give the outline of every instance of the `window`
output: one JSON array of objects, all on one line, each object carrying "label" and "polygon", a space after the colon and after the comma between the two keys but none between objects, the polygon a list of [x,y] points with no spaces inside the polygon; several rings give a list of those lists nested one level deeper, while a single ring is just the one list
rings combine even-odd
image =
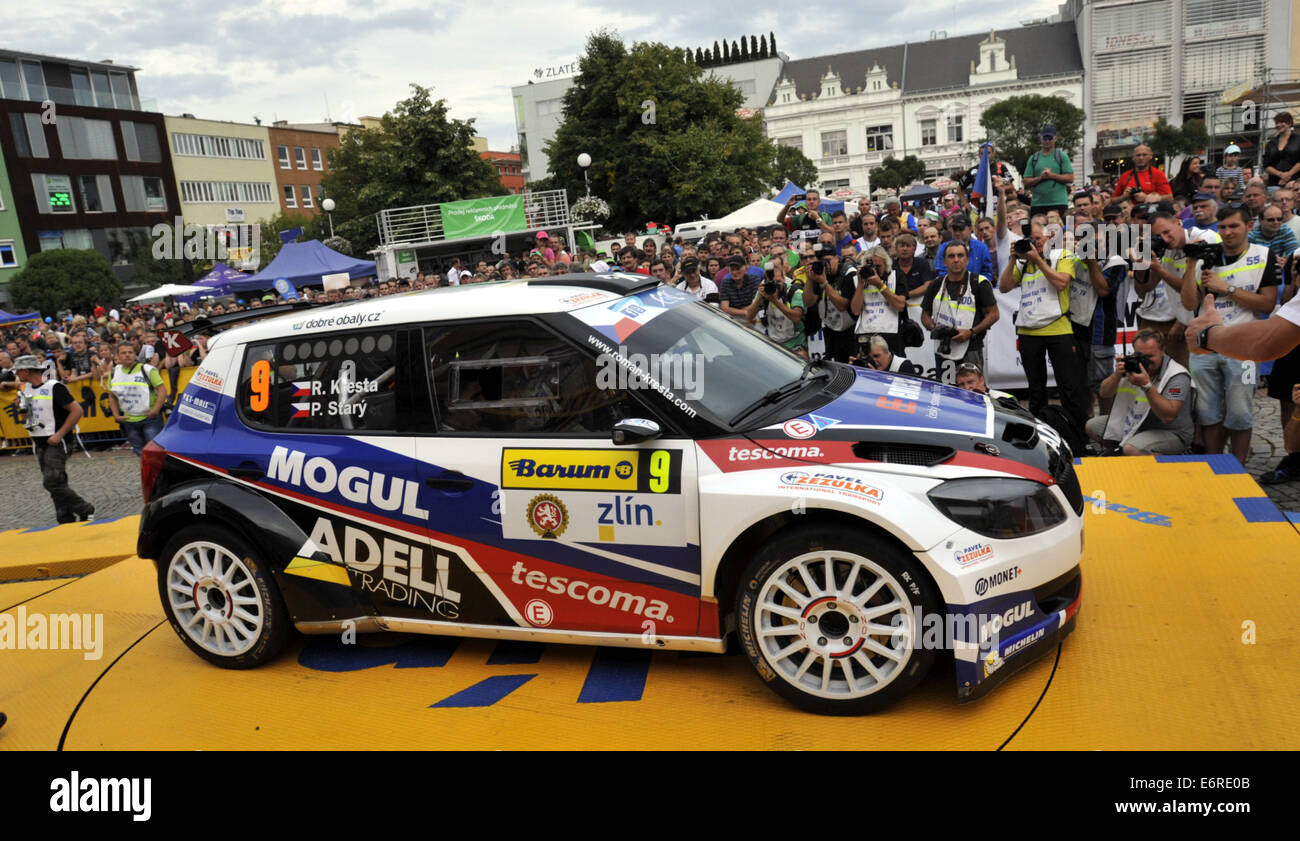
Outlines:
[{"label": "window", "polygon": [[545,100],[537,102],[536,107],[538,116],[557,115],[562,114],[563,108],[563,102],[562,98],[554,98],[556,99]]},{"label": "window", "polygon": [[23,99],[21,78],[19,74],[17,62],[12,59],[0,59],[0,96],[9,99]]},{"label": "window", "polygon": [[22,114],[16,113],[10,113],[10,120],[17,147],[17,154],[21,157],[30,157],[45,158],[49,157],[44,128],[39,114],[31,113]]},{"label": "window", "polygon": [[134,97],[131,93],[129,82],[125,73],[110,73],[109,78],[115,106],[120,109],[137,110],[137,104]]},{"label": "window", "polygon": [[892,125],[866,127],[867,152],[874,152],[889,151],[893,149],[892,134]]},{"label": "window", "polygon": [[833,131],[821,133],[822,151],[822,157],[843,156],[848,154],[847,147],[847,131]]},{"label": "window", "polygon": [[39,102],[44,101],[47,97],[42,68],[39,62],[27,61],[20,62],[26,87],[27,99]]},{"label": "window", "polygon": [[[235,398],[241,419],[255,427],[310,432],[354,431],[385,432],[397,431],[396,350],[392,331],[351,331],[343,334],[317,335],[251,346],[245,357]],[[305,388],[310,396],[294,397],[297,390]]]},{"label": "window", "polygon": [[304,147],[294,147],[296,164],[297,169],[303,170],[307,169],[305,150]]},{"label": "window", "polygon": [[38,237],[42,251],[65,249],[89,250],[94,248],[94,241],[90,229],[80,229],[66,230],[38,231]]},{"label": "window", "polygon": [[426,330],[426,347],[441,432],[496,435],[567,434],[608,435],[614,424],[625,417],[645,417],[645,409],[631,407],[633,402],[621,390],[599,388],[595,360],[532,321],[483,322]]},{"label": "window", "polygon": [[125,210],[133,212],[166,211],[166,198],[162,178],[146,176],[122,175],[121,182],[125,205]]},{"label": "window", "polygon": [[[176,154],[186,156],[219,157],[252,160],[265,160],[264,144],[260,140],[234,137],[173,133],[173,146]],[[282,163],[287,162],[287,153],[282,159]]]},{"label": "window", "polygon": [[77,211],[73,198],[71,177],[64,175],[56,175],[33,173],[31,177],[38,204],[38,212],[55,214],[76,213]]},{"label": "window", "polygon": [[848,179],[826,181],[822,183],[822,186],[824,193],[830,193],[836,190],[845,189],[849,188],[850,180]]},{"label": "window", "polygon": [[112,212],[116,210],[111,185],[110,175],[82,175],[77,177],[79,192],[82,202],[82,210],[87,213],[102,212]]},{"label": "window", "polygon": [[803,145],[801,136],[800,135],[778,138],[776,142],[779,146],[784,146],[802,150]]},{"label": "window", "polygon": [[181,201],[187,203],[233,203],[238,202],[261,203],[270,203],[274,201],[271,186],[266,182],[226,182],[204,181],[181,181],[180,185],[181,189]]},{"label": "window", "polygon": [[296,208],[296,194],[293,185],[285,185],[283,188],[285,205],[289,208]]},{"label": "window", "polygon": [[107,73],[102,71],[91,71],[90,76],[95,99],[96,107],[113,108],[113,101]]},{"label": "window", "polygon": [[320,148],[314,146],[311,150],[312,169],[317,170],[323,170],[323,162]]},{"label": "window", "polygon": [[156,126],[152,124],[128,121],[122,121],[120,125],[122,130],[125,154],[128,161],[147,162],[161,162],[161,153]]},{"label": "window", "polygon": [[937,121],[934,119],[920,120],[921,136],[921,146],[937,145]]},{"label": "window", "polygon": [[756,83],[753,79],[749,80],[732,81],[730,85],[744,96],[751,97],[756,94]]},{"label": "window", "polygon": [[307,208],[313,207],[313,205],[310,185],[301,185],[301,197],[302,207]]},{"label": "window", "polygon": [[0,268],[11,268],[19,266],[16,254],[15,241],[10,238],[5,240],[0,240]]},{"label": "window", "polygon": [[288,146],[280,145],[276,147],[280,169],[291,169],[289,151]]},{"label": "window", "polygon": [[70,159],[95,159],[114,160],[118,158],[111,122],[104,120],[95,120],[77,117],[61,116],[55,122],[63,156]]},{"label": "window", "polygon": [[953,115],[949,120],[947,126],[947,138],[949,143],[958,143],[963,142],[963,127],[964,117],[961,115]]},{"label": "window", "polygon": [[94,96],[91,86],[89,73],[84,68],[70,68],[70,73],[72,84],[75,105],[94,106]]}]

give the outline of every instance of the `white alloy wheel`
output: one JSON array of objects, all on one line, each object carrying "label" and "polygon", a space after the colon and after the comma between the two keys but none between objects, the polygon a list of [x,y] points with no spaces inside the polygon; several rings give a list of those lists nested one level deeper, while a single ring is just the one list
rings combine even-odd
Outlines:
[{"label": "white alloy wheel", "polygon": [[200,648],[220,658],[234,658],[245,654],[256,645],[262,636],[266,619],[258,581],[242,560],[221,545],[209,541],[197,540],[183,545],[172,554],[168,564],[166,581],[168,601],[174,621]]},{"label": "white alloy wheel", "polygon": [[835,701],[849,701],[875,694],[895,680],[907,667],[920,624],[903,583],[882,566],[863,556],[834,548],[805,553],[776,568],[761,584],[754,615],[754,634],[763,657],[778,676],[804,694]]}]

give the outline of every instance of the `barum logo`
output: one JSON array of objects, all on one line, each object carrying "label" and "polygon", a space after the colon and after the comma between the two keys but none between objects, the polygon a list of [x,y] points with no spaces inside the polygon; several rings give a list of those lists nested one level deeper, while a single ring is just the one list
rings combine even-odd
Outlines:
[{"label": "barum logo", "polygon": [[204,261],[227,261],[245,268],[256,268],[260,258],[260,225],[203,226],[186,222],[178,215],[172,223],[158,223],[152,227],[152,256],[158,260],[173,260],[186,259]]}]

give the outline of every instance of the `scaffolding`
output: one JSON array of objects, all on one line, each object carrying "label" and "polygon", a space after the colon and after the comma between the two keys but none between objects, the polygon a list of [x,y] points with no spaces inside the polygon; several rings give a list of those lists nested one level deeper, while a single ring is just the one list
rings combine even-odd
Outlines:
[{"label": "scaffolding", "polygon": [[1221,161],[1221,149],[1229,143],[1235,142],[1243,146],[1243,161],[1252,159],[1257,175],[1262,169],[1263,156],[1273,124],[1273,117],[1279,112],[1300,110],[1300,68],[1270,68],[1265,70],[1262,82],[1247,82],[1225,91],[1218,101],[1210,104],[1206,117],[1206,127],[1209,138],[1208,155]]}]

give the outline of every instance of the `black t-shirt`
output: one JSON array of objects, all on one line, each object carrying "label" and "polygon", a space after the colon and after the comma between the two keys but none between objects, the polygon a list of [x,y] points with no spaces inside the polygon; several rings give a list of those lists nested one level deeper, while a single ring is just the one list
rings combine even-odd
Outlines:
[{"label": "black t-shirt", "polygon": [[913,258],[911,269],[906,272],[902,271],[900,264],[896,261],[894,265],[895,277],[903,282],[898,286],[900,294],[909,295],[934,277],[929,264],[924,258],[918,256]]},{"label": "black t-shirt", "polygon": [[[1266,147],[1263,163],[1264,167],[1271,167],[1284,172],[1295,166],[1300,160],[1300,134],[1293,132],[1284,149],[1278,149],[1276,136],[1270,139]],[[1281,183],[1278,177],[1270,173],[1265,173],[1267,186],[1277,186]]]},{"label": "black t-shirt", "polygon": [[[829,285],[841,296],[851,301],[856,291],[858,275],[858,270],[841,258],[837,273],[827,278]],[[819,328],[830,329],[824,326],[822,316],[823,306],[827,313],[838,309],[825,293],[820,284],[815,284],[819,298],[815,320]],[[851,326],[840,332],[849,332],[855,329]],[[816,330],[806,326],[808,332],[816,332]],[[808,286],[814,286],[809,275],[810,280]],[[846,310],[847,314],[852,315],[851,310]]]},{"label": "black t-shirt", "polygon": [[[996,309],[997,304],[992,285],[987,278],[983,278],[975,289],[976,311],[972,325],[972,329],[984,320],[990,310]],[[933,303],[940,289],[940,283],[931,283],[922,299],[922,313],[932,312]],[[950,300],[956,300],[964,293],[966,284],[971,277],[968,271],[966,281],[956,282],[948,280],[943,284],[947,286],[947,295]],[[983,334],[973,333],[969,346],[970,350],[981,350],[983,342]]]}]

